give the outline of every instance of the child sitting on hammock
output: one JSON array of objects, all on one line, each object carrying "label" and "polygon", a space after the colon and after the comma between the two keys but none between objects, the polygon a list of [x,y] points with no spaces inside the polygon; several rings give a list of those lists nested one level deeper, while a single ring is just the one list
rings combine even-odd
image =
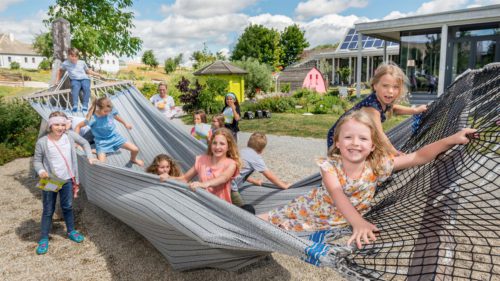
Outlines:
[{"label": "child sitting on hammock", "polygon": [[334,141],[335,147],[330,151],[328,159],[322,159],[318,161],[324,184],[293,200],[285,206],[272,210],[268,213],[259,215],[264,219],[285,229],[297,231],[308,231],[323,230],[350,224],[354,231],[347,244],[355,241],[359,249],[362,247],[362,239],[366,244],[376,240],[374,232],[378,231],[377,227],[364,219],[363,215],[369,210],[377,185],[385,180],[395,171],[427,163],[434,159],[438,155],[457,144],[467,144],[469,140],[466,135],[477,131],[473,129],[463,129],[455,134],[428,145],[412,153],[396,156],[390,154],[381,136],[369,114],[362,109],[352,112],[340,120],[334,135]]}]

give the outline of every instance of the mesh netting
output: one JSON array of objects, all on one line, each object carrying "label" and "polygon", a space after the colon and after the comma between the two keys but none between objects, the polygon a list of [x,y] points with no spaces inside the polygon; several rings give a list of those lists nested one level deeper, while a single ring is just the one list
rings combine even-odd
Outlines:
[{"label": "mesh netting", "polygon": [[348,261],[348,267],[362,276],[374,279],[399,280],[500,280],[500,231],[499,148],[500,118],[499,114],[500,80],[500,65],[496,64],[479,71],[472,71],[452,84],[438,101],[434,102],[422,117],[419,129],[413,132],[411,126],[401,126],[392,133],[397,136],[398,145],[402,151],[411,152],[425,145],[450,135],[465,127],[477,128],[480,137],[463,146],[456,146],[426,165],[401,171],[393,175],[392,179],[379,189],[374,206],[366,216],[369,221],[377,225],[381,232],[375,244],[365,246]]}]

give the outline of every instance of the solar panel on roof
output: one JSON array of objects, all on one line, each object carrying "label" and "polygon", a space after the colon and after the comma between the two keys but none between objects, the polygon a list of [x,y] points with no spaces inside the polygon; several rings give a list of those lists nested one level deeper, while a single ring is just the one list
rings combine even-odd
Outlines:
[{"label": "solar panel on roof", "polygon": [[373,47],[380,48],[378,47],[382,47],[383,41],[379,39],[376,39],[373,45]]},{"label": "solar panel on roof", "polygon": [[351,42],[349,45],[349,49],[357,49],[357,42],[355,41]]},{"label": "solar panel on roof", "polygon": [[348,33],[348,35],[351,35],[355,33],[355,30],[354,29],[350,29]]},{"label": "solar panel on roof", "polygon": [[374,40],[367,40],[364,46],[364,48],[369,48],[373,46]]},{"label": "solar panel on roof", "polygon": [[352,40],[352,36],[351,35],[347,35],[349,36],[346,36],[344,42],[350,42]]},{"label": "solar panel on roof", "polygon": [[343,50],[348,48],[349,42],[345,42],[341,45],[340,49],[342,49]]}]

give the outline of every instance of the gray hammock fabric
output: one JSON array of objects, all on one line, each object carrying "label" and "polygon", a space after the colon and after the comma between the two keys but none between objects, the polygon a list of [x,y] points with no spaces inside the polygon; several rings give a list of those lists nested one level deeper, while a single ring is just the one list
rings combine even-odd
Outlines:
[{"label": "gray hammock fabric", "polygon": [[[403,151],[413,151],[424,145],[452,134],[463,127],[473,127],[479,130],[481,138],[472,140],[468,145],[455,147],[428,164],[396,173],[391,179],[378,189],[374,204],[366,218],[377,225],[381,232],[376,242],[359,250],[335,244],[338,239],[351,234],[349,227],[311,233],[297,233],[282,230],[202,190],[195,192],[188,191],[185,184],[172,181],[160,183],[157,177],[146,173],[128,163],[129,155],[124,149],[108,157],[108,163],[91,165],[81,157],[79,161],[80,178],[90,201],[132,227],[146,238],[163,254],[174,269],[181,270],[210,267],[234,271],[252,263],[273,251],[297,257],[315,265],[332,267],[349,279],[420,280],[446,279],[491,280],[499,278],[500,250],[499,149],[499,114],[500,65],[491,65],[480,71],[471,71],[452,84],[441,98],[432,104],[425,114],[405,121],[388,134],[394,144]],[[184,170],[192,166],[196,155],[204,153],[205,146],[165,119],[138,91],[130,82],[103,83],[93,88],[97,95],[108,95],[119,112],[135,127],[129,132],[122,126],[117,126],[119,133],[140,147],[140,156],[148,164],[157,154],[166,153],[177,159]],[[318,173],[305,178],[284,191],[270,185],[265,188],[247,185],[240,191],[245,201],[254,205],[258,214],[283,205],[322,183]],[[30,103],[45,120],[53,110],[64,110],[69,114],[69,91],[37,93],[29,98]]]}]

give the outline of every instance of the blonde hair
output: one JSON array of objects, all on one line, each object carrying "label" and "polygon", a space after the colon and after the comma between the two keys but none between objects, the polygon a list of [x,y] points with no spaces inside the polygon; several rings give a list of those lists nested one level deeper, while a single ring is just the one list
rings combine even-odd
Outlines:
[{"label": "blonde hair", "polygon": [[258,132],[254,132],[250,137],[248,141],[247,146],[253,149],[258,153],[260,153],[263,151],[267,144],[267,138],[265,134],[263,133]]},{"label": "blonde hair", "polygon": [[327,156],[334,160],[340,156],[340,150],[336,147],[335,143],[338,142],[340,133],[344,124],[349,121],[353,120],[362,124],[366,126],[370,129],[371,133],[371,137],[374,150],[368,155],[367,160],[375,175],[377,176],[382,174],[384,170],[383,169],[382,161],[389,156],[389,151],[386,144],[378,131],[374,122],[370,116],[366,111],[362,110],[355,110],[343,117],[339,122],[336,127],[333,138],[334,144],[329,151]]},{"label": "blonde hair", "polygon": [[171,157],[165,154],[158,154],[154,159],[152,163],[146,170],[146,172],[154,174],[158,174],[158,168],[161,162],[163,161],[167,161],[170,165],[169,176],[177,177],[182,175],[181,169],[180,168],[176,161]]},{"label": "blonde hair", "polygon": [[[396,98],[394,103],[398,102],[403,99],[404,99],[408,91],[408,86],[409,82],[408,78],[405,74],[400,67],[393,62],[388,62],[380,65],[375,71],[374,75],[371,80],[371,86],[373,90],[375,85],[380,81],[382,76],[388,74],[395,78],[398,82],[400,87],[400,92]],[[392,107],[391,112],[392,114]]]},{"label": "blonde hair", "polygon": [[217,114],[212,117],[212,120],[214,120],[214,119],[218,121],[220,127],[218,128],[223,128],[224,126],[225,121],[224,119],[224,115],[222,114]]},{"label": "blonde hair", "polygon": [[196,115],[199,115],[202,123],[207,123],[207,119],[206,114],[204,111],[205,110],[196,110],[193,115],[193,119]]},{"label": "blonde hair", "polygon": [[87,114],[86,119],[90,121],[90,120],[92,116],[95,112],[97,110],[110,109],[114,108],[113,107],[111,100],[107,97],[103,97],[99,98],[95,98]]},{"label": "blonde hair", "polygon": [[241,162],[237,145],[231,131],[225,128],[219,128],[213,133],[211,141],[208,142],[207,155],[212,156],[213,156],[212,149],[211,150],[213,140],[214,140],[217,135],[221,135],[225,137],[227,141],[228,145],[228,150],[226,154],[226,157],[233,159],[236,163],[238,171],[242,166]]}]

